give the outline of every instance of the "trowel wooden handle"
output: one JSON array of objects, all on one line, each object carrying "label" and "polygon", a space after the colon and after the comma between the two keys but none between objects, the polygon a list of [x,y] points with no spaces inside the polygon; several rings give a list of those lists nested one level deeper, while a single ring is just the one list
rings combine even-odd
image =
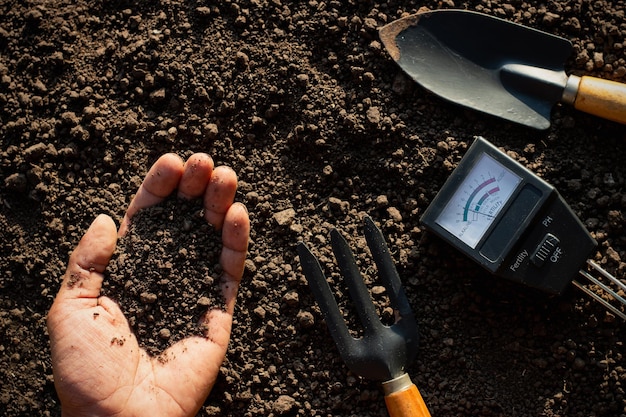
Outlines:
[{"label": "trowel wooden handle", "polygon": [[400,389],[385,394],[385,401],[390,417],[431,417],[431,416],[421,395],[416,386],[408,379],[408,384],[404,384]]},{"label": "trowel wooden handle", "polygon": [[576,109],[610,120],[620,123],[626,124],[626,84],[616,82],[587,76],[581,77],[574,105]]}]

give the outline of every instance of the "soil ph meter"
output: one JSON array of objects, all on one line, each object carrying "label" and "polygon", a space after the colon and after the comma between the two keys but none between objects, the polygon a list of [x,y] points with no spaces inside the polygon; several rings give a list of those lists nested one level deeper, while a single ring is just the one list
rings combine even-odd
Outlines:
[{"label": "soil ph meter", "polygon": [[[581,276],[600,288],[613,299],[625,306],[626,302],[612,287],[626,291],[626,285],[589,259],[597,244],[558,192],[550,185],[481,137],[477,137],[467,152],[425,212],[421,220],[425,227],[461,251],[493,274],[558,295],[571,283],[601,303],[616,315],[626,319],[626,314],[589,288],[574,280],[575,276]],[[600,277],[594,276],[585,269],[592,268]]]}]

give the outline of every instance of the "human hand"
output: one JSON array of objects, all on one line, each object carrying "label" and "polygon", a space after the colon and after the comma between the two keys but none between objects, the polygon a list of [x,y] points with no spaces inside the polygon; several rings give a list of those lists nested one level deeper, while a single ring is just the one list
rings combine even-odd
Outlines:
[{"label": "human hand", "polygon": [[[236,173],[227,167],[214,168],[212,160],[207,154],[193,154],[186,162],[174,154],[163,155],[151,168],[128,208],[118,232],[110,216],[101,215],[96,218],[72,254],[60,289],[48,314],[47,322],[50,339],[55,386],[61,402],[63,416],[192,416],[196,414],[214,385],[228,346],[237,291],[243,274],[250,228],[248,214],[244,205],[233,202],[237,185]],[[180,198],[204,198],[205,220],[222,230],[222,250],[219,258],[223,273],[220,284],[226,306],[209,310],[202,319],[206,330],[205,337],[189,337],[176,343],[165,351],[167,361],[160,361],[143,351],[118,305],[112,300],[100,294],[104,272],[115,249],[117,237],[125,234],[132,218],[139,210],[160,203],[175,190]]]}]

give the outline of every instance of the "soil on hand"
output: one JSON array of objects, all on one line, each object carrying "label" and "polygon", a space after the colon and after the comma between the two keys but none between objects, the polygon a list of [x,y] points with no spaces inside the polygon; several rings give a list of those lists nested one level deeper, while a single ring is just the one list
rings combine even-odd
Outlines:
[{"label": "soil on hand", "polygon": [[199,322],[208,309],[224,308],[223,298],[219,292],[219,281],[221,270],[219,263],[221,244],[220,235],[203,219],[201,200],[189,201],[170,197],[161,204],[139,211],[133,218],[127,234],[119,240],[117,249],[108,267],[102,293],[118,302],[138,340],[140,346],[153,355],[157,355],[182,338],[195,335],[204,336],[206,329]]},{"label": "soil on hand", "polygon": [[[570,39],[574,50],[565,65],[567,73],[626,82],[626,2],[622,0],[556,0],[543,2],[492,0],[244,0],[131,2],[127,1],[0,1],[0,382],[0,414],[7,416],[60,416],[60,405],[54,389],[45,317],[58,290],[70,253],[98,213],[107,213],[119,222],[150,165],[165,151],[185,157],[201,151],[237,171],[240,186],[236,198],[249,208],[252,229],[248,260],[236,305],[232,338],[217,384],[199,412],[199,416],[383,416],[387,413],[379,384],[350,373],[342,362],[300,268],[295,246],[304,240],[321,262],[346,317],[356,324],[330,248],[329,231],[336,227],[347,239],[376,299],[376,276],[362,233],[363,215],[370,214],[384,234],[418,322],[421,338],[416,360],[405,367],[434,416],[626,417],[626,325],[574,287],[559,296],[550,296],[492,276],[423,229],[420,218],[475,137],[483,136],[558,189],[599,245],[590,257],[620,279],[626,276],[626,238],[623,219],[626,208],[626,127],[556,104],[549,130],[536,131],[450,104],[421,88],[402,72],[381,45],[377,28],[421,8],[462,8],[486,13]],[[145,347],[155,353],[194,327],[216,278],[215,243],[199,243],[202,235],[215,233],[203,223],[184,230],[166,206],[147,216],[156,228],[132,233],[121,245],[107,276],[107,291],[117,293]],[[132,264],[129,259],[152,254],[159,246],[168,256]],[[196,260],[193,272],[177,262],[185,256]],[[391,315],[382,300],[376,302],[383,319]],[[147,252],[133,238],[149,239]]]}]

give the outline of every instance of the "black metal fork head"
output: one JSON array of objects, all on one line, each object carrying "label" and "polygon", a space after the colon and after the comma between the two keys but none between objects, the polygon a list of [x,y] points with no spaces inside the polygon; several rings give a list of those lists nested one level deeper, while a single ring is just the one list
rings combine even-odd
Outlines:
[{"label": "black metal fork head", "polygon": [[354,257],[344,237],[335,228],[331,232],[331,243],[340,271],[346,282],[350,295],[363,327],[363,336],[357,339],[351,335],[340,311],[330,287],[318,261],[303,242],[299,242],[297,248],[302,268],[315,298],[325,318],[329,331],[335,342],[342,358],[351,371],[365,378],[380,381],[388,381],[405,373],[405,369],[416,356],[418,343],[417,324],[382,233],[376,226],[370,216],[365,216],[365,237],[378,270],[378,275],[388,294],[391,305],[396,315],[396,322],[390,326],[385,326],[377,315],[368,290],[357,267]]}]

